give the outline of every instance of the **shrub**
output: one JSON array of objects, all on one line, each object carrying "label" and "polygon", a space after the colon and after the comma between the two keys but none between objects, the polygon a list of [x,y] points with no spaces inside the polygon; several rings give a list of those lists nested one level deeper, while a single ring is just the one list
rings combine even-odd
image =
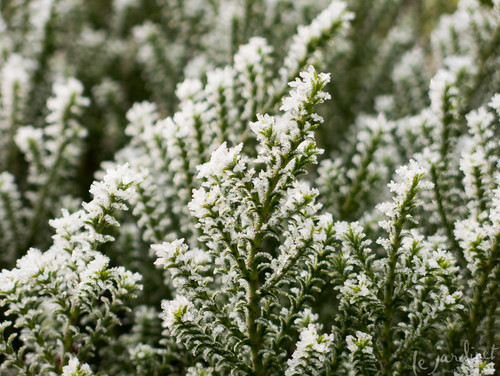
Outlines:
[{"label": "shrub", "polygon": [[429,375],[493,375],[499,367],[500,303],[500,2],[461,0],[456,4],[429,0],[325,1],[152,1],[11,0],[0,3],[0,266],[0,370],[7,375]]}]

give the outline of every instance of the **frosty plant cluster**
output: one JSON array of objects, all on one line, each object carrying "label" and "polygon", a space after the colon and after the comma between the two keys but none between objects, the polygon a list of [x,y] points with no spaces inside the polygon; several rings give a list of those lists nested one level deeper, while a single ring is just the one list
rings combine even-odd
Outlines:
[{"label": "frosty plant cluster", "polygon": [[186,1],[114,0],[105,4],[95,0],[11,0],[0,3],[0,374],[5,375],[235,376],[450,375],[494,375],[500,368],[500,5],[497,0],[418,0],[333,0]]},{"label": "frosty plant cluster", "polygon": [[[14,321],[2,321],[2,333],[4,337],[1,347],[4,358],[3,367],[12,367],[26,374],[67,373],[70,368],[79,369],[79,361],[93,356],[96,350],[96,344],[106,339],[113,327],[119,323],[117,314],[126,308],[126,300],[134,297],[140,288],[140,275],[129,272],[122,267],[110,267],[108,258],[97,250],[99,246],[115,239],[105,233],[109,227],[119,225],[114,216],[118,210],[128,209],[125,203],[134,195],[134,186],[140,178],[130,173],[126,165],[117,170],[109,171],[102,182],[94,183],[90,190],[94,197],[92,201],[83,204],[83,209],[71,214],[64,212],[62,218],[50,221],[55,230],[53,245],[43,253],[37,249],[30,249],[27,254],[18,260],[14,269],[1,272],[0,289],[3,295],[2,306],[6,307],[5,315]],[[82,365],[82,371],[89,369],[87,365]],[[103,295],[106,290],[109,296]]]},{"label": "frosty plant cluster", "polygon": [[[208,359],[217,360],[217,368],[229,370],[238,368],[259,373],[271,369],[291,375],[308,365],[308,355],[295,353],[289,369],[283,370],[287,353],[279,355],[281,342],[285,339],[313,291],[321,285],[321,271],[331,219],[324,218],[315,224],[318,205],[314,203],[317,192],[296,178],[308,164],[316,161],[316,155],[320,152],[313,137],[313,131],[323,119],[315,113],[315,106],[330,97],[322,89],[329,79],[328,75],[318,74],[311,67],[290,85],[295,88],[283,102],[281,109],[285,112],[280,117],[261,116],[250,126],[259,143],[259,157],[250,159],[241,154],[242,144],[228,149],[225,143],[213,152],[209,162],[198,167],[198,178],[203,179],[202,187],[193,192],[193,198],[189,205],[192,214],[198,221],[201,241],[205,244],[207,251],[190,249],[180,241],[153,246],[159,258],[157,263],[168,270],[178,294],[174,300],[163,302],[163,320],[169,330],[178,340],[196,348]],[[310,344],[321,344],[322,340],[313,327],[300,338],[308,344],[300,346],[304,352]],[[281,244],[273,251],[265,249],[264,244],[270,238]],[[325,355],[312,353],[319,365],[325,361]],[[213,283],[224,283],[227,293],[212,287]],[[280,295],[291,302],[285,306],[279,303]],[[328,342],[325,338],[325,344],[318,346],[326,352]],[[302,269],[306,259],[311,263],[308,268]],[[265,283],[260,282],[261,276],[265,276]],[[203,276],[210,271],[214,276]]]}]

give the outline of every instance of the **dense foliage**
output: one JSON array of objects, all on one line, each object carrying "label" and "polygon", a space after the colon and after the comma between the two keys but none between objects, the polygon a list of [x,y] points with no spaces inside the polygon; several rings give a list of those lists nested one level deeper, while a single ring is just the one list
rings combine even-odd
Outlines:
[{"label": "dense foliage", "polygon": [[436,1],[432,0],[187,0],[9,0],[0,2],[0,268],[0,373],[7,375],[253,375],[493,375],[500,367],[500,6],[499,0]]}]

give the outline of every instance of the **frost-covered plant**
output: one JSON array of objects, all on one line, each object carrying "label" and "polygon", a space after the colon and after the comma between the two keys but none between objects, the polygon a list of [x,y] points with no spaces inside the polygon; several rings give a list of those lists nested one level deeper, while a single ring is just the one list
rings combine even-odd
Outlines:
[{"label": "frost-covered plant", "polygon": [[150,103],[135,104],[126,116],[130,123],[126,130],[127,134],[132,137],[131,142],[119,152],[116,159],[121,163],[130,162],[132,167],[145,173],[145,181],[140,192],[140,201],[135,208],[135,214],[141,217],[139,224],[143,227],[145,240],[152,242],[160,242],[171,232],[192,242],[196,231],[187,209],[192,189],[199,185],[195,178],[197,166],[208,161],[211,152],[226,140],[231,146],[243,142],[254,146],[254,138],[249,131],[248,123],[255,120],[256,112],[275,112],[287,88],[287,83],[296,77],[322,45],[346,29],[352,16],[343,2],[333,1],[309,26],[300,28],[298,34],[293,38],[294,43],[279,69],[275,67],[276,63],[272,56],[273,50],[263,38],[252,38],[249,43],[240,47],[234,58],[234,64],[208,72],[205,85],[198,79],[189,79],[178,85],[176,93],[180,101],[179,110],[171,117],[161,119],[156,106]]},{"label": "frost-covered plant", "polygon": [[479,354],[472,358],[465,359],[458,370],[453,374],[457,376],[466,375],[494,375],[495,371],[491,363],[486,363],[488,362],[482,360],[482,356],[483,355]]},{"label": "frost-covered plant", "polygon": [[[337,285],[339,304],[334,332],[338,341],[333,356],[332,372],[344,372],[351,368],[362,374],[405,374],[411,371],[413,354],[425,353],[427,348],[437,346],[433,333],[444,329],[447,319],[457,315],[462,306],[459,301],[462,295],[458,285],[458,275],[453,256],[443,249],[435,248],[433,239],[426,239],[415,229],[407,229],[411,224],[417,222],[414,213],[420,201],[418,197],[420,191],[431,189],[433,184],[425,180],[426,171],[413,160],[410,164],[397,169],[397,180],[388,185],[395,196],[393,200],[378,205],[378,209],[387,217],[378,224],[387,234],[378,238],[376,242],[381,248],[378,253],[358,223],[336,222],[335,230],[340,246],[334,257],[335,280]],[[351,352],[348,359],[344,352],[346,348]]]},{"label": "frost-covered plant", "polygon": [[87,362],[93,359],[103,344],[109,343],[115,326],[120,324],[120,312],[128,309],[127,301],[135,296],[140,288],[140,275],[129,272],[122,267],[110,267],[108,258],[98,250],[103,244],[115,239],[108,233],[110,228],[118,225],[116,211],[126,209],[126,204],[135,192],[135,187],[140,178],[131,174],[127,166],[108,172],[103,181],[94,183],[90,190],[94,197],[92,201],[83,204],[83,209],[70,214],[66,210],[61,217],[50,222],[56,230],[52,246],[46,252],[31,248],[25,256],[17,260],[16,267],[11,270],[3,270],[0,274],[0,293],[4,318],[1,327],[0,347],[3,359],[1,366],[2,372],[14,370],[20,375],[68,374],[78,371],[90,375],[90,368],[86,365],[80,366],[78,362]]},{"label": "frost-covered plant", "polygon": [[[44,245],[45,236],[39,236],[47,230],[47,221],[57,215],[64,206],[74,207],[74,198],[70,195],[72,186],[68,182],[73,176],[82,154],[82,140],[86,135],[86,130],[79,124],[78,119],[83,107],[88,106],[88,98],[83,97],[83,88],[80,82],[72,77],[66,81],[55,83],[53,96],[47,101],[47,107],[50,111],[46,118],[46,124],[43,128],[30,125],[21,127],[16,130],[10,127],[10,131],[15,131],[13,139],[9,140],[10,145],[6,147],[4,156],[6,163],[15,163],[16,152],[21,151],[29,165],[27,176],[21,176],[15,166],[10,167],[14,174],[4,171],[1,179],[5,193],[2,198],[5,216],[3,226],[9,228],[14,237],[1,245],[3,250],[0,260],[7,265],[21,255],[23,251],[32,244]],[[20,181],[15,182],[15,174],[19,177]],[[21,185],[24,189],[18,190],[17,185]],[[23,205],[23,201],[30,205]]]},{"label": "frost-covered plant", "polygon": [[500,3],[496,0],[373,0],[299,0],[111,0],[7,0],[0,3],[0,270],[0,373],[8,375],[266,375],[489,375],[499,369],[500,325],[500,187]]},{"label": "frost-covered plant", "polygon": [[[316,191],[297,179],[309,163],[314,163],[319,152],[313,136],[314,129],[323,121],[314,108],[330,96],[322,90],[329,80],[329,75],[319,74],[311,67],[290,84],[293,88],[289,96],[283,100],[281,116],[260,115],[251,127],[258,140],[258,158],[249,158],[242,154],[243,143],[228,149],[225,143],[212,153],[210,161],[199,166],[198,178],[203,180],[201,187],[194,191],[189,207],[198,224],[203,249],[190,249],[182,240],[153,246],[158,256],[157,263],[168,271],[177,295],[175,299],[162,303],[164,325],[172,336],[221,372],[262,375],[271,373],[293,375],[299,372],[318,372],[323,367],[331,338],[319,335],[314,327],[303,328],[299,348],[285,369],[288,354],[285,347],[296,331],[295,322],[323,282],[325,259],[330,250],[328,243],[332,226],[330,217],[317,217],[318,206],[315,202]],[[223,292],[218,287],[222,283],[226,287]]]},{"label": "frost-covered plant", "polygon": [[[113,0],[103,5],[101,1],[47,0],[7,0],[0,5],[0,171],[12,174],[21,194],[21,207],[34,206],[32,212],[24,210],[16,227],[23,227],[30,231],[16,247],[2,248],[8,255],[0,257],[2,265],[12,267],[12,260],[20,256],[31,246],[46,246],[50,241],[50,232],[46,225],[48,219],[57,216],[61,207],[76,207],[68,201],[85,199],[93,174],[104,159],[111,159],[115,151],[123,146],[126,140],[124,129],[127,123],[125,115],[132,103],[146,99],[153,100],[162,116],[172,113],[178,101],[174,87],[186,77],[202,80],[214,67],[232,63],[233,54],[254,35],[265,35],[274,47],[275,58],[282,60],[288,51],[289,42],[298,24],[307,23],[329,4],[325,1],[299,4],[288,0],[265,2],[259,5],[230,0],[211,2],[196,1],[180,2],[131,1]],[[247,96],[226,99],[238,107],[247,102],[246,117],[255,116],[255,102],[267,100],[267,80],[272,71],[266,68],[261,79],[259,98],[252,94],[256,87],[255,76],[260,68],[255,61],[246,61],[244,57],[235,65],[248,77],[237,94],[247,91]],[[315,32],[300,41],[309,45],[293,44],[303,55],[290,58],[291,64],[299,64],[294,58],[305,59],[284,78],[283,86],[299,72],[319,44],[324,44],[331,36],[326,28],[339,26],[323,16],[323,24],[314,27]],[[78,94],[71,116],[78,115],[78,134],[53,128],[55,102],[67,100],[74,89]],[[52,179],[51,186],[40,181],[52,175],[50,164],[56,163],[57,176],[71,177],[75,185],[64,185],[64,192],[59,192],[58,178]],[[223,75],[214,72],[211,82],[213,86],[212,101],[219,100],[217,92]],[[41,147],[42,155],[32,154],[36,150],[28,148],[29,142],[41,143],[40,137],[50,144]],[[225,83],[232,86],[234,74],[229,73]],[[265,45],[261,54],[268,56],[271,48]],[[86,106],[84,117],[75,107]],[[43,162],[48,157],[47,166],[36,166],[38,161]],[[228,105],[222,104],[221,112],[227,111]],[[42,136],[41,128],[46,128],[48,133]],[[14,224],[6,223],[3,227],[13,228]],[[44,139],[65,136],[51,141]],[[237,120],[244,125],[246,118]],[[238,117],[233,115],[227,124]]]}]

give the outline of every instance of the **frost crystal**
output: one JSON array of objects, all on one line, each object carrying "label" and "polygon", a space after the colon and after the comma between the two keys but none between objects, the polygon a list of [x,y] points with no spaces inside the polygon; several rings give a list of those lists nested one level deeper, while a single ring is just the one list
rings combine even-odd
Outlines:
[{"label": "frost crystal", "polygon": [[373,349],[372,336],[368,334],[363,332],[357,331],[356,334],[356,338],[351,335],[347,336],[346,339],[347,347],[351,353],[360,352],[368,354],[373,354]]},{"label": "frost crystal", "polygon": [[359,300],[368,299],[368,298],[373,299],[373,294],[372,285],[364,273],[360,273],[353,279],[348,279],[340,289],[344,299],[348,301],[352,304]]},{"label": "frost crystal", "polygon": [[[292,359],[288,360],[288,368],[285,373],[286,376],[301,374],[301,372],[306,372],[309,374],[318,374],[319,368],[326,361],[326,357],[333,343],[333,335],[318,335],[316,325],[311,324],[300,332],[300,338],[296,349],[292,355]],[[314,359],[311,363],[313,363],[308,367],[307,362]]]},{"label": "frost crystal", "polygon": [[[300,73],[302,79],[298,78],[294,81],[289,83],[289,86],[293,88],[289,96],[284,98],[282,106],[280,108],[281,111],[290,111],[292,115],[297,117],[305,115],[305,110],[304,105],[310,101],[315,88],[313,87],[317,81],[327,83],[330,81],[330,74],[322,73],[318,75],[311,65],[307,70]],[[327,93],[320,91],[314,99],[319,103],[322,103],[332,97]]]},{"label": "frost crystal", "polygon": [[64,366],[62,370],[62,376],[90,376],[94,375],[88,364],[80,364],[80,363],[77,357],[72,357],[69,361],[68,365]]},{"label": "frost crystal", "polygon": [[174,300],[166,301],[162,301],[162,308],[163,312],[161,316],[163,320],[163,326],[171,329],[176,323],[181,322],[185,322],[193,320],[194,316],[192,310],[193,305],[189,302],[187,298],[179,294]]},{"label": "frost crystal", "polygon": [[210,161],[204,164],[197,167],[198,171],[199,171],[198,178],[213,176],[221,175],[225,168],[233,164],[236,164],[238,155],[242,149],[243,143],[233,148],[228,149],[225,141],[219,148],[212,153]]},{"label": "frost crystal", "polygon": [[499,116],[500,116],[500,93],[494,95],[488,105],[496,111]]},{"label": "frost crystal", "polygon": [[74,112],[74,109],[88,106],[90,102],[89,99],[82,96],[83,92],[83,85],[76,79],[71,77],[64,81],[56,82],[53,88],[54,96],[47,101],[47,107],[51,112],[45,120],[49,123],[60,123],[64,121],[64,116],[66,116],[66,111],[70,112]]},{"label": "frost crystal", "polygon": [[284,67],[282,74],[287,75],[285,72],[295,72],[298,68],[297,63],[303,60],[307,55],[307,50],[309,45],[319,39],[325,36],[333,29],[348,22],[354,18],[354,14],[347,11],[347,5],[345,2],[337,1],[332,1],[328,7],[315,19],[311,25],[307,26],[299,26],[298,33],[293,40],[291,49],[285,60]]}]

